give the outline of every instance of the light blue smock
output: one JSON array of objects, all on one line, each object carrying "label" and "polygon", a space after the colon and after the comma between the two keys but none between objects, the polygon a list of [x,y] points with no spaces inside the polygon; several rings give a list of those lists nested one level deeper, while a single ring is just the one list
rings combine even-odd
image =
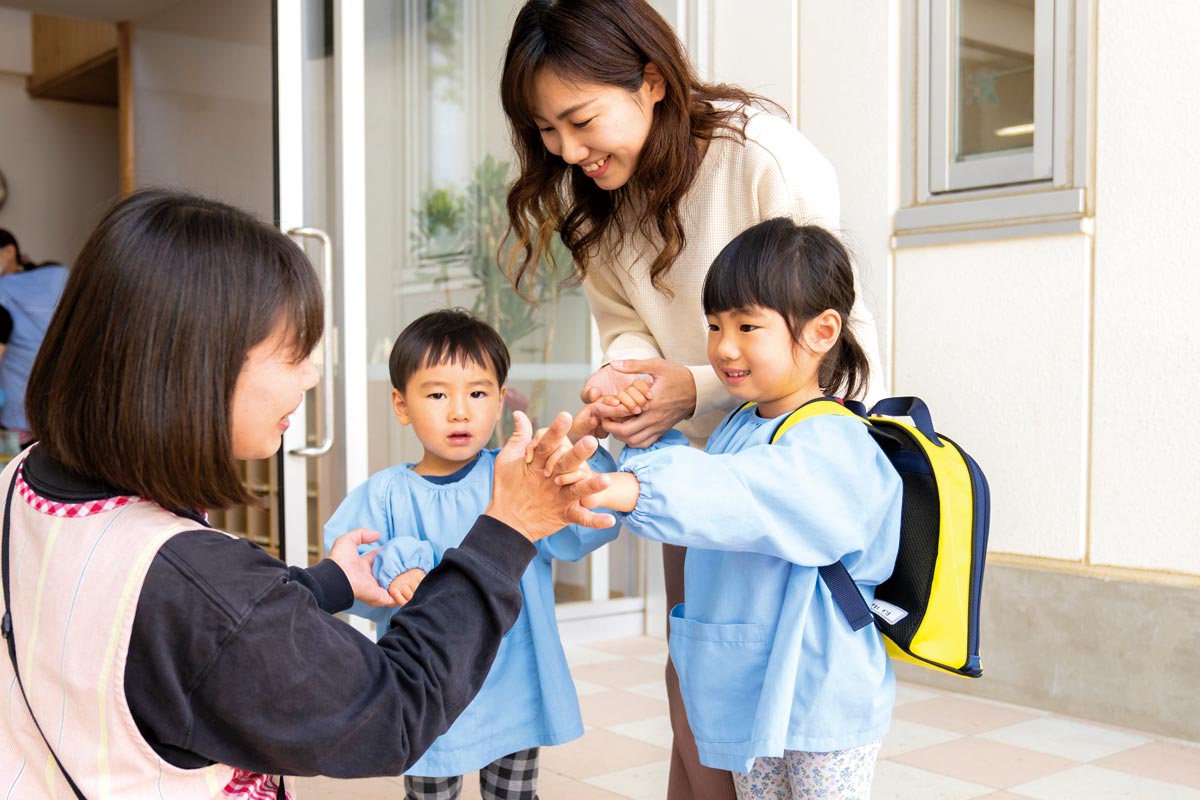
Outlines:
[{"label": "light blue smock", "polygon": [[823,752],[858,747],[880,739],[889,727],[895,692],[895,678],[879,632],[873,625],[854,632],[818,574],[818,567],[842,560],[870,603],[876,586],[891,575],[898,549],[902,491],[899,476],[857,418],[819,415],[797,424],[772,445],[769,439],[783,418],[761,419],[753,406],[735,413],[709,437],[706,453],[688,446],[681,433],[672,431],[649,450],[625,450],[620,467],[638,477],[641,493],[634,511],[622,517],[632,532],[650,539],[688,547],[685,564],[685,602],[671,610],[669,648],[703,765],[746,773],[756,757],[782,757],[784,750]]},{"label": "light blue smock", "polygon": [[32,366],[67,280],[68,270],[62,265],[48,265],[0,277],[0,305],[7,309],[13,320],[12,331],[0,364],[0,387],[6,399],[0,413],[0,422],[5,428],[23,430],[28,428],[24,403],[27,383]]},{"label": "light blue smock", "polygon": [[[529,748],[559,744],[578,738],[584,732],[577,697],[558,633],[552,580],[551,559],[575,561],[617,537],[619,526],[603,529],[569,526],[537,543],[538,554],[521,578],[523,606],[516,622],[504,638],[492,667],[479,693],[454,723],[408,771],[409,775],[428,777],[457,776],[480,768],[506,755]],[[429,572],[440,562],[445,551],[458,545],[490,500],[496,450],[484,450],[458,482],[439,484],[412,471],[415,464],[399,464],[375,474],[348,495],[324,527],[325,551],[339,535],[360,527],[379,531],[382,545],[373,567],[380,584],[386,588],[397,575],[416,567]],[[372,608],[356,602],[350,611],[378,622],[381,636],[396,608]],[[596,471],[610,471],[615,467],[607,452],[601,452],[590,462]],[[360,547],[362,553],[379,546],[374,543]]]}]

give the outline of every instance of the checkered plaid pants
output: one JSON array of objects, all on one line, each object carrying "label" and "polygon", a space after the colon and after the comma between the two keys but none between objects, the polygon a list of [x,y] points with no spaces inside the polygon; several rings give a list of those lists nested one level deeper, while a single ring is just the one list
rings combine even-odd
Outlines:
[{"label": "checkered plaid pants", "polygon": [[[538,748],[531,748],[501,758],[479,770],[480,792],[483,800],[537,800]],[[405,775],[406,800],[459,800],[462,787],[462,776],[435,778]]]}]

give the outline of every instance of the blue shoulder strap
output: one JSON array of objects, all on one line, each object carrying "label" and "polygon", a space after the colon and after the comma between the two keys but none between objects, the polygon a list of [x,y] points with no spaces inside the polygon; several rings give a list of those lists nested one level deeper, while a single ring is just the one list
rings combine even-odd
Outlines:
[{"label": "blue shoulder strap", "polygon": [[[834,601],[840,609],[853,630],[857,631],[873,623],[873,615],[861,592],[843,563],[838,561],[818,568],[818,573],[828,588]],[[814,416],[833,414],[861,417],[865,423],[865,409],[858,403],[848,403],[844,406],[835,401],[822,398],[807,403],[786,417],[771,437],[772,444],[786,431],[799,422]]]}]

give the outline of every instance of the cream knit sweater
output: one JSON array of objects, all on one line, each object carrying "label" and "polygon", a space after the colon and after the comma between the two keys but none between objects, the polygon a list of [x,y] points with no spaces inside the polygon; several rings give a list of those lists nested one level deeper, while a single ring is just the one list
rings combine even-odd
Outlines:
[{"label": "cream knit sweater", "polygon": [[[607,258],[593,259],[583,286],[600,333],[605,363],[616,359],[661,357],[690,367],[698,390],[695,415],[678,426],[699,447],[735,403],[711,367],[706,356],[707,326],[700,299],[706,271],[720,250],[739,233],[762,220],[782,216],[839,231],[839,191],[833,167],[799,131],[786,120],[762,111],[750,110],[744,142],[725,134],[712,140],[681,209],[687,239],[686,246],[665,277],[674,297],[654,289],[648,271],[658,246],[636,232]],[[866,398],[868,405],[879,396],[883,384],[877,333],[872,315],[862,303],[856,271],[856,302],[849,321],[871,364],[871,379]]]}]

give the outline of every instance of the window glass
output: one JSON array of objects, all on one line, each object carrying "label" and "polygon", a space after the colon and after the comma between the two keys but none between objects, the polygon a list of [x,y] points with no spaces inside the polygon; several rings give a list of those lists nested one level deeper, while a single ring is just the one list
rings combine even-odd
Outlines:
[{"label": "window glass", "polygon": [[954,157],[959,162],[1004,153],[1031,151],[1034,143],[1035,99],[1035,17],[1034,0],[957,0],[954,11],[955,34]]}]

